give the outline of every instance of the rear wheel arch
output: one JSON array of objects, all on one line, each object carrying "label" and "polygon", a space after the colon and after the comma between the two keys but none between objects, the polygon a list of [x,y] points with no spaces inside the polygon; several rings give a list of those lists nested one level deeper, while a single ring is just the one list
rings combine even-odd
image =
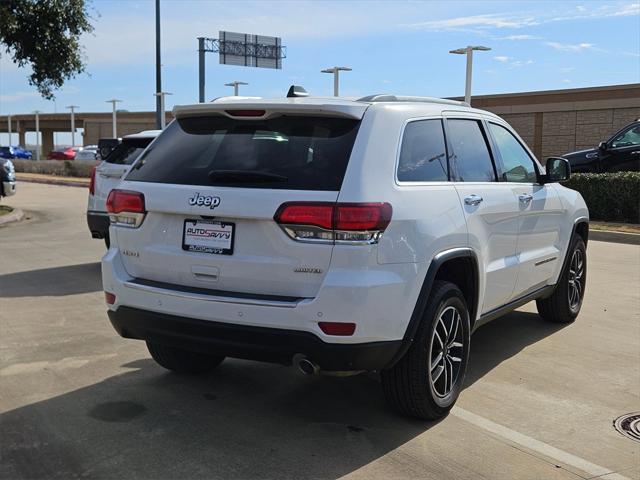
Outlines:
[{"label": "rear wheel arch", "polygon": [[[460,247],[438,253],[431,261],[403,339],[401,347],[387,367],[391,367],[403,357],[413,343],[428,303],[434,283],[438,280],[454,283],[462,291],[466,301],[472,330],[477,315],[479,300],[479,266],[477,256],[471,248],[465,247]],[[472,275],[468,274],[471,269]]]},{"label": "rear wheel arch", "polygon": [[587,219],[578,219],[574,225],[574,230],[573,234],[578,235],[582,238],[586,246],[588,242],[589,232],[589,223]]}]

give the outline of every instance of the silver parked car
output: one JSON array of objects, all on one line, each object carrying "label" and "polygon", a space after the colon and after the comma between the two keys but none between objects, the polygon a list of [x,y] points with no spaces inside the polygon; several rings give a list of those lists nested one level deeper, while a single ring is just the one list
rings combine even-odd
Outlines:
[{"label": "silver parked car", "polygon": [[11,196],[16,193],[16,184],[15,169],[12,161],[8,159],[4,159],[0,158],[0,197]]},{"label": "silver parked car", "polygon": [[90,161],[99,160],[98,149],[98,145],[88,145],[77,151],[75,158],[76,161]]}]

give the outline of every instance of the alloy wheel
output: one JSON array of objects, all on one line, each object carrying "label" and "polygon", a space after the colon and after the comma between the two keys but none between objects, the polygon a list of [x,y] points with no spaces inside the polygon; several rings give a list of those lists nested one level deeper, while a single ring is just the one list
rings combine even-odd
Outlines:
[{"label": "alloy wheel", "polygon": [[450,394],[457,380],[461,370],[464,342],[461,314],[456,307],[448,306],[439,314],[431,339],[431,351],[429,367],[429,378],[433,391],[438,397],[443,398]]},{"label": "alloy wheel", "polygon": [[576,249],[573,253],[571,258],[569,270],[568,283],[569,283],[568,294],[569,307],[574,313],[580,306],[584,290],[584,256],[582,250]]}]

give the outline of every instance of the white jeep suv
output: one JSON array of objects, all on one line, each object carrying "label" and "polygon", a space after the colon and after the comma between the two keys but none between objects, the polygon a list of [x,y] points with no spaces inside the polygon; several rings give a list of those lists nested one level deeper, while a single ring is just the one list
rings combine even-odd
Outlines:
[{"label": "white jeep suv", "polygon": [[580,310],[585,288],[588,211],[581,195],[558,184],[570,176],[566,159],[549,159],[546,171],[510,126],[496,115],[448,100],[380,95],[356,100],[313,98],[230,101],[175,107],[175,119],[144,152],[120,185],[108,195],[112,245],[102,260],[103,283],[111,322],[122,337],[146,340],[151,356],[162,366],[178,372],[205,372],[218,366],[226,356],[295,365],[304,373],[352,374],[367,371],[380,371],[384,394],[391,405],[404,414],[431,419],[445,415],[461,392],[469,355],[470,333],[480,325],[535,299],[541,316],[553,322],[572,322]]}]

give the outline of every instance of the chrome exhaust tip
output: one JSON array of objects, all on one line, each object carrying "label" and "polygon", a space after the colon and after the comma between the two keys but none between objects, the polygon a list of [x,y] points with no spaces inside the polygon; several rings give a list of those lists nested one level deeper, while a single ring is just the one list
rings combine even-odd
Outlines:
[{"label": "chrome exhaust tip", "polygon": [[317,364],[310,360],[306,356],[299,354],[294,356],[293,362],[297,367],[300,372],[304,375],[315,375],[320,372],[320,368]]}]

